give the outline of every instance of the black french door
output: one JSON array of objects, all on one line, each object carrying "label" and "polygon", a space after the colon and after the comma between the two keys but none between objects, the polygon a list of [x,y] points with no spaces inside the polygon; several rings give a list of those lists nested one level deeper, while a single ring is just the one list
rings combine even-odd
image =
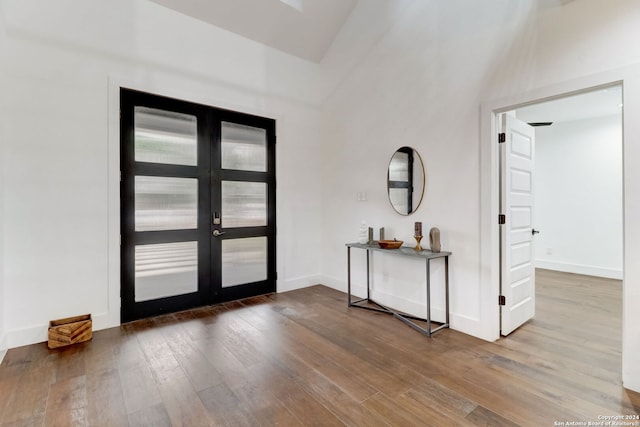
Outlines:
[{"label": "black french door", "polygon": [[274,120],[121,88],[121,320],[125,322],[141,318],[275,291],[275,124]]}]

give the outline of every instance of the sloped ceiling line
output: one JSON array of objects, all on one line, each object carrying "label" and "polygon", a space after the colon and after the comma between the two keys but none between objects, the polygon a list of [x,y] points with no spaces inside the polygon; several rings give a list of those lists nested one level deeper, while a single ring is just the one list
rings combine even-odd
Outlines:
[{"label": "sloped ceiling line", "polygon": [[181,0],[151,0],[158,4],[260,43],[319,64],[358,0]]}]

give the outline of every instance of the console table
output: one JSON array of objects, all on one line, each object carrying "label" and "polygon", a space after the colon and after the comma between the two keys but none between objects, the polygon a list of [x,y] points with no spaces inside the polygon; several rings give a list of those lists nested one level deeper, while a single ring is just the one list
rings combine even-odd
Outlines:
[{"label": "console table", "polygon": [[[451,252],[432,252],[428,250],[417,251],[410,247],[401,247],[397,249],[383,249],[376,245],[372,245],[356,243],[347,243],[347,263],[348,307],[354,307],[391,314],[413,328],[429,337],[434,333],[444,328],[449,327],[449,273],[448,262]],[[424,259],[426,262],[426,304],[427,314],[426,319],[402,313],[381,304],[375,301],[370,298],[370,261],[371,253],[375,251],[383,252],[395,255]],[[445,268],[445,297],[446,303],[445,312],[445,322],[436,328],[432,328],[431,313],[431,306],[430,265],[431,259],[444,258]],[[356,248],[366,250],[367,272],[367,297],[352,302],[351,287],[351,248]],[[413,320],[426,322],[426,328],[424,328]],[[373,304],[373,306],[363,304]]]}]

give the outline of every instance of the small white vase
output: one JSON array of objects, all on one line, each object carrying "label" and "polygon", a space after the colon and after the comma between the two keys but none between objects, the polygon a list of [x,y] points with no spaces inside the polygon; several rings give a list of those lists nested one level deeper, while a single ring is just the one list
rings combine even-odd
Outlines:
[{"label": "small white vase", "polygon": [[358,240],[360,244],[367,244],[369,239],[368,238],[368,228],[365,221],[362,221],[359,230],[359,240]]}]

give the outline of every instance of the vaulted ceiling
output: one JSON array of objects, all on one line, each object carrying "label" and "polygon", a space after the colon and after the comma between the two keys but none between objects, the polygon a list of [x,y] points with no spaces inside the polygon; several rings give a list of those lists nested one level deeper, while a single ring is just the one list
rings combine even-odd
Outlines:
[{"label": "vaulted ceiling", "polygon": [[[359,0],[150,0],[160,5],[260,43],[309,61],[320,63]],[[620,111],[621,97],[619,88],[606,89],[525,107],[518,109],[518,116],[527,121],[565,121],[609,115]],[[380,12],[379,17],[369,9],[368,23],[372,26],[379,25],[382,32],[389,23],[383,20],[386,8],[400,7],[412,0],[378,0],[374,3],[367,4]],[[538,9],[551,9],[567,6],[576,0],[531,0]],[[360,41],[369,38],[364,44],[374,43],[376,39],[375,35],[359,34]]]},{"label": "vaulted ceiling", "polygon": [[310,61],[320,62],[358,0],[151,0],[156,3],[277,49]]}]

